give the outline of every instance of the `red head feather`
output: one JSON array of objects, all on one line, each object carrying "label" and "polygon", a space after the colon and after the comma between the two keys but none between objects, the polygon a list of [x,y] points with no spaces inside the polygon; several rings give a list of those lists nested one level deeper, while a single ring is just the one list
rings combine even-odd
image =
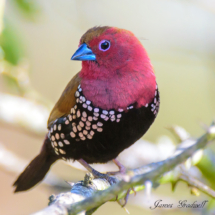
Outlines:
[{"label": "red head feather", "polygon": [[[144,106],[151,101],[154,97],[156,86],[155,76],[153,70],[150,60],[145,50],[139,40],[129,31],[112,27],[99,27],[88,30],[82,37],[80,43],[86,43],[96,56],[96,61],[82,61],[82,69],[80,73],[81,79],[81,85],[83,92],[87,99],[91,100],[94,105],[103,109],[116,109],[120,108],[125,109],[128,105],[136,102],[138,107]],[[108,51],[102,51],[100,45],[103,40],[111,42]]]}]

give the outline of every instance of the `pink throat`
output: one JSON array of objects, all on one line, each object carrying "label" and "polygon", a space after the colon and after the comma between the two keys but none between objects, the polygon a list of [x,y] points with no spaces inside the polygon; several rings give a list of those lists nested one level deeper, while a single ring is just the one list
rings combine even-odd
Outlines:
[{"label": "pink throat", "polygon": [[149,103],[153,100],[156,88],[156,82],[154,73],[153,73],[152,69],[146,73],[139,72],[133,71],[135,72],[126,73],[126,75],[116,75],[108,79],[88,79],[83,77],[81,81],[81,87],[86,98],[91,101],[94,106],[107,110],[113,109],[118,110],[119,108],[124,110],[130,105],[136,103],[137,108],[144,106]]}]

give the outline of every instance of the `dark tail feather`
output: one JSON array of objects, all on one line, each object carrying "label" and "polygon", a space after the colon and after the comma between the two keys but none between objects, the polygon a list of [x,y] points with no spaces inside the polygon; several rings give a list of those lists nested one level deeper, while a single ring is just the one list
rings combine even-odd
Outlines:
[{"label": "dark tail feather", "polygon": [[53,153],[52,153],[50,140],[46,137],[46,138],[43,145],[39,155],[36,156],[25,169],[19,176],[12,186],[16,187],[14,192],[24,191],[29,189],[35,185],[43,179],[53,163],[58,159]]}]

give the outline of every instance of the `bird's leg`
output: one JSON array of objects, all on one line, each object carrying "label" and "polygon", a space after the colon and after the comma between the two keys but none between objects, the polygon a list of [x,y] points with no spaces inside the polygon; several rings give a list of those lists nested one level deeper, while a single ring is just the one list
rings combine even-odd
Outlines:
[{"label": "bird's leg", "polygon": [[[108,175],[113,175],[120,174],[118,173],[125,174],[126,172],[126,168],[116,159],[111,160],[114,162],[119,169],[119,171],[113,172],[107,172]],[[122,207],[126,207],[125,206],[127,203],[129,195],[131,190],[133,190],[133,191],[136,196],[136,192],[133,186],[132,188],[130,188],[128,189],[124,198],[124,203],[121,203],[119,199],[118,202]]]},{"label": "bird's leg", "polygon": [[126,169],[118,160],[114,159],[112,161],[114,162],[119,169],[119,171],[111,172],[107,172],[108,175],[115,175],[119,173],[124,174],[126,173]]},{"label": "bird's leg", "polygon": [[[114,172],[109,172],[105,174],[101,173],[97,171],[88,164],[85,160],[81,159],[79,159],[78,162],[84,166],[90,173],[92,173],[95,178],[104,178],[112,185],[116,183],[117,182],[116,179],[108,175],[115,175],[119,173],[125,174],[126,170],[126,169],[118,160],[114,159],[113,160],[114,163],[118,166],[119,170],[120,171]],[[123,204],[119,201],[121,200],[117,200],[118,198],[118,194],[116,197],[117,202],[123,207],[127,204],[128,198],[131,190],[133,190],[136,196],[136,193],[133,187],[128,189],[124,198],[124,202]]]},{"label": "bird's leg", "polygon": [[78,162],[84,166],[91,174],[92,172],[92,175],[96,178],[105,178],[111,185],[115,183],[116,183],[116,179],[115,179],[107,174],[104,174],[97,171],[88,164],[85,160],[81,159],[79,159]]},{"label": "bird's leg", "polygon": [[79,159],[78,162],[84,166],[90,173],[92,173],[95,178],[101,178],[104,174],[101,173],[92,168],[85,160],[81,159]]}]

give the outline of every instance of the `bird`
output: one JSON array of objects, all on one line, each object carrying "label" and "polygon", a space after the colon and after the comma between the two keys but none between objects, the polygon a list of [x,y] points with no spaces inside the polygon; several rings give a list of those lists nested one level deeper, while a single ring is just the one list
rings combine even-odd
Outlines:
[{"label": "bird", "polygon": [[30,163],[14,182],[15,192],[26,191],[42,181],[52,164],[61,159],[66,161],[69,160],[78,161],[88,169],[86,170],[92,170],[89,164],[98,163],[106,163],[112,159],[122,172],[124,167],[116,159],[121,152],[133,144],[145,134],[154,121],[158,113],[160,104],[160,98],[154,70],[149,57],[143,45],[131,31],[115,27],[105,26],[95,26],[84,33],[80,40],[78,48],[71,58],[71,60],[82,61],[82,68],[70,81],[52,110],[48,120],[48,131],[46,135],[40,152]]}]

